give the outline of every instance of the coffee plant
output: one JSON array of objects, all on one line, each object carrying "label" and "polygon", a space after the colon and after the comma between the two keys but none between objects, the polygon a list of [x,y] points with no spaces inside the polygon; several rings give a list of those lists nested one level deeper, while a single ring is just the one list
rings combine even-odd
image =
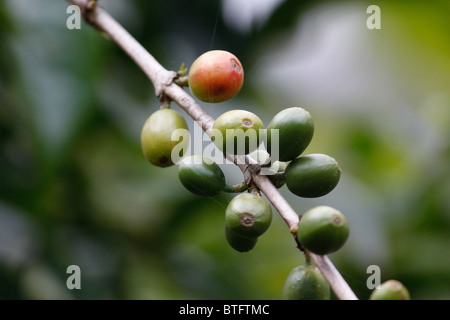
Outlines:
[{"label": "coffee plant", "polygon": [[[286,184],[289,191],[300,197],[308,198],[321,197],[331,192],[339,182],[341,169],[337,161],[326,154],[303,154],[314,136],[314,125],[311,113],[300,107],[289,107],[273,116],[266,129],[258,116],[246,110],[230,110],[215,119],[209,116],[183,88],[189,86],[191,93],[199,100],[210,103],[224,102],[236,96],[243,85],[244,69],[240,61],[234,54],[221,50],[208,51],[196,59],[188,71],[183,65],[178,72],[167,71],[130,35],[94,1],[82,0],[70,0],[78,5],[87,21],[104,32],[124,50],[148,76],[155,87],[156,95],[161,103],[161,109],[151,114],[142,129],[141,142],[143,155],[151,164],[160,167],[178,166],[179,181],[187,190],[198,196],[212,197],[222,192],[238,193],[229,203],[224,213],[224,238],[233,249],[242,253],[251,251],[270,226],[272,221],[272,211],[269,201],[275,207],[287,224],[298,247],[305,257],[305,264],[294,268],[286,279],[280,298],[292,300],[330,300],[330,286],[339,299],[358,299],[325,255],[339,250],[347,240],[350,230],[348,221],[339,210],[326,206],[312,208],[302,215],[297,215],[277,189]],[[176,149],[178,145],[187,146],[188,139],[172,140],[175,130],[188,130],[185,119],[178,113],[170,108],[171,101],[175,102],[200,124],[226,158],[234,162],[244,174],[244,180],[240,185],[231,186],[226,183],[226,178],[219,166],[210,159],[199,155],[182,157],[184,148]],[[409,299],[409,293],[399,281],[391,280],[382,284],[371,296],[372,300],[394,299]],[[262,139],[266,150],[257,150]],[[178,162],[173,156],[182,158]],[[277,168],[271,171],[263,169]]]}]

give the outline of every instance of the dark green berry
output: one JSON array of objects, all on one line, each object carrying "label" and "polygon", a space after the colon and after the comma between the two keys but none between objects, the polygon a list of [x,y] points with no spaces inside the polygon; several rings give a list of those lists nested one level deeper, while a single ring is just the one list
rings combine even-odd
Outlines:
[{"label": "dark green berry", "polygon": [[349,225],[347,220],[341,212],[329,206],[318,206],[307,211],[300,219],[297,232],[298,241],[308,250],[319,255],[323,255],[335,252],[343,246],[349,235]]},{"label": "dark green berry", "polygon": [[223,172],[219,166],[211,160],[207,158],[197,155],[192,156],[188,156],[182,159],[178,168],[178,176],[180,181],[186,189],[195,194],[202,196],[213,196],[221,192],[225,187],[225,177]]},{"label": "dark green berry", "polygon": [[[278,159],[274,160],[287,161],[293,160],[296,158],[305,150],[311,141],[314,133],[314,124],[310,113],[304,109],[299,107],[293,107],[281,111],[274,116],[267,128],[267,149],[271,155],[275,155],[278,151]],[[278,130],[278,142],[275,138],[273,130]]]},{"label": "dark green berry", "polygon": [[212,138],[219,149],[225,153],[235,155],[240,155],[247,154],[257,149],[260,143],[259,138],[260,130],[265,128],[259,117],[249,111],[241,110],[231,110],[219,116],[215,121],[213,125]]},{"label": "dark green berry", "polygon": [[243,237],[229,230],[227,226],[225,226],[225,234],[227,242],[229,243],[231,247],[237,251],[242,252],[247,252],[251,250],[255,247],[258,237],[252,238]]},{"label": "dark green berry", "polygon": [[313,265],[305,265],[299,266],[293,269],[288,276],[283,287],[282,298],[285,300],[330,300],[330,289],[329,285],[317,267]]},{"label": "dark green berry", "polygon": [[270,226],[272,219],[272,214],[270,205],[261,195],[253,193],[243,193],[234,197],[230,202],[227,207],[225,216],[226,224],[229,230],[242,237],[249,238],[255,238],[261,236]]},{"label": "dark green berry", "polygon": [[374,290],[370,296],[370,300],[410,300],[410,295],[408,291],[404,285],[400,282],[396,280],[388,280],[380,285],[380,287]]},{"label": "dark green berry", "polygon": [[307,198],[320,197],[326,195],[334,189],[340,180],[341,170],[336,160],[328,155],[322,154],[310,154],[308,155],[302,156],[290,162],[285,171],[285,178],[287,187],[290,191],[298,196]]}]

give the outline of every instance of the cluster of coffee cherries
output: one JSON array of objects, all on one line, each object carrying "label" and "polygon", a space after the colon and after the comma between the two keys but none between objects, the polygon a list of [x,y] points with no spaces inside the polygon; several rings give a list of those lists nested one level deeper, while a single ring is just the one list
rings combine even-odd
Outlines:
[{"label": "cluster of coffee cherries", "polygon": [[[254,113],[241,109],[225,112],[216,119],[212,128],[212,139],[217,148],[225,154],[233,156],[248,155],[261,165],[276,164],[277,172],[267,176],[278,189],[285,184],[289,191],[298,196],[308,198],[321,197],[332,191],[338,183],[341,175],[341,169],[336,160],[325,154],[312,154],[302,155],[311,141],[314,133],[314,124],[310,113],[301,107],[290,107],[276,114],[265,129],[262,120]],[[183,156],[177,164],[179,180],[186,189],[199,196],[211,197],[223,192],[234,192],[238,193],[229,203],[225,212],[225,238],[231,247],[240,252],[248,252],[254,248],[259,237],[267,231],[272,221],[271,207],[256,186],[243,184],[234,186],[227,185],[224,173],[216,163],[201,155]],[[244,78],[244,71],[241,63],[236,56],[226,51],[214,50],[205,53],[196,59],[189,70],[187,82],[193,95],[203,102],[214,103],[226,101],[236,96],[242,86]],[[297,239],[307,251],[322,255],[333,253],[343,246],[349,235],[349,223],[341,212],[329,206],[319,206],[311,209],[302,215],[298,226]],[[167,167],[175,164],[172,158],[174,148],[178,148],[182,152],[190,141],[185,137],[181,140],[173,140],[173,132],[178,129],[189,130],[186,122],[180,114],[169,108],[162,108],[150,116],[145,123],[141,135],[141,144],[144,155],[150,163],[160,167]],[[286,281],[282,296],[286,299],[329,299],[330,291],[328,284],[320,272],[307,256],[305,264],[293,269]],[[258,150],[260,140],[264,141],[265,151]]]}]

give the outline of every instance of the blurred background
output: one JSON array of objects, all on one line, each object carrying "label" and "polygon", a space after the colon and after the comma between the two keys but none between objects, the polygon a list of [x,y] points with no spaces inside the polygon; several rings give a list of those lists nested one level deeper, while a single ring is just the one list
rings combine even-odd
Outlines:
[{"label": "blurred background", "polygon": [[[224,211],[232,195],[203,198],[191,194],[178,182],[176,166],[163,169],[148,164],[140,150],[140,131],[147,117],[159,107],[152,85],[139,68],[113,43],[82,21],[80,31],[66,28],[68,2],[61,0],[3,0],[0,6],[0,299],[280,299],[283,284],[291,269],[304,262],[284,222],[274,210],[274,222],[250,253],[239,253],[230,248],[224,237]],[[315,136],[305,153],[325,153],[337,159],[343,171],[340,183],[329,195],[315,199],[303,199],[290,194],[285,186],[281,191],[299,214],[321,203],[340,209],[349,219],[351,234],[344,248],[329,256],[360,299],[367,299],[371,292],[366,285],[368,265],[379,265],[382,281],[395,278],[406,285],[413,299],[450,299],[450,26],[448,1],[318,1],[279,0],[177,0],[99,0],[101,4],[167,69],[178,70],[183,61],[189,67],[198,55],[215,48],[233,52],[244,65],[245,83],[238,97],[221,104],[201,104],[214,118],[229,109],[240,108],[256,112],[266,125],[277,112],[292,106],[301,106],[310,112],[315,122]],[[67,266],[78,265],[81,270],[81,290],[67,290]],[[367,29],[367,6],[374,4],[381,8],[381,30]],[[237,167],[222,164],[229,184],[241,182],[243,178]],[[171,106],[182,114],[193,129],[194,123],[179,107]]]}]

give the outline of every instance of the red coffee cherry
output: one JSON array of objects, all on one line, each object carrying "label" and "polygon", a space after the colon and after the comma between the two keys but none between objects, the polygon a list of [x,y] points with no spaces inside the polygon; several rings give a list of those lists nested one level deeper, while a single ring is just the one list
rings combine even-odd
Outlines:
[{"label": "red coffee cherry", "polygon": [[237,95],[243,85],[244,75],[244,71],[240,62],[236,56],[226,51],[220,50],[212,50],[203,54],[194,61],[189,72],[189,86],[192,94],[200,100],[206,102],[215,103],[227,101]]}]

